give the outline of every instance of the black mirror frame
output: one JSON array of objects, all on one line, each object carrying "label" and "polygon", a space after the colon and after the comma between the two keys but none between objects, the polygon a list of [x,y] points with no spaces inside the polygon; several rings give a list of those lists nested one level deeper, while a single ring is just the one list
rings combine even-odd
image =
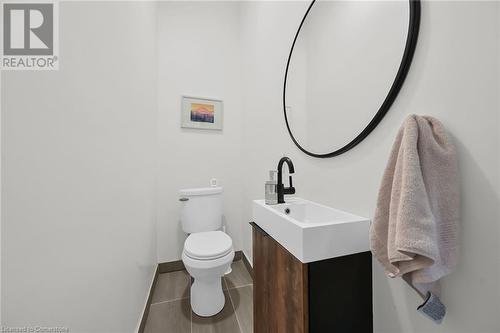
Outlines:
[{"label": "black mirror frame", "polygon": [[352,149],[367,137],[376,127],[381,121],[392,105],[398,94],[404,82],[409,70],[412,61],[416,46],[419,32],[421,11],[420,0],[409,0],[409,23],[406,43],[402,58],[398,71],[389,91],[378,111],[368,125],[351,141],[344,146],[330,153],[320,154],[311,152],[302,147],[294,137],[289,125],[286,109],[286,87],[288,71],[295,44],[301,29],[306,19],[316,0],[313,0],[309,6],[299,26],[294,38],[287,61],[284,79],[283,94],[283,108],[285,120],[289,135],[297,147],[304,153],[313,157],[322,158],[334,157],[344,153]]}]

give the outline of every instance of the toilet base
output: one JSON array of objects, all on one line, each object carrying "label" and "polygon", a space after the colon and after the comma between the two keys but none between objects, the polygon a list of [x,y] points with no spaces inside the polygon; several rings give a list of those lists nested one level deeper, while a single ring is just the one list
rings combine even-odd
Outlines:
[{"label": "toilet base", "polygon": [[225,302],[225,298],[222,287],[222,276],[230,269],[232,261],[234,257],[234,249],[231,252],[222,257],[211,260],[199,260],[191,258],[183,251],[182,260],[188,272],[194,280],[191,289],[190,297],[192,310],[196,314],[203,317],[209,317],[217,314],[224,308]]},{"label": "toilet base", "polygon": [[224,308],[225,302],[225,297],[222,288],[222,284],[221,277],[216,277],[218,278],[208,280],[202,279],[195,279],[191,287],[190,300],[191,298],[191,308],[198,316],[207,317],[213,316],[220,312]]}]

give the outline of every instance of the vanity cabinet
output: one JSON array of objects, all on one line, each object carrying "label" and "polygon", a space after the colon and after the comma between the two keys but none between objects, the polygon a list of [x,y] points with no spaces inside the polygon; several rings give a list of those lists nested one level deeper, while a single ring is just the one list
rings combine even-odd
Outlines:
[{"label": "vanity cabinet", "polygon": [[251,223],[253,227],[254,312],[254,333],[261,333],[343,332],[372,333],[372,287],[371,252],[366,252],[308,263],[302,263],[255,223]]}]

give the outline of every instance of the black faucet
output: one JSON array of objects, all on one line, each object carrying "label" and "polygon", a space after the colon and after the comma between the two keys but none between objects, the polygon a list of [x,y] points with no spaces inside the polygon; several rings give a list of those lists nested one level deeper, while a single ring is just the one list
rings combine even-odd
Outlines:
[{"label": "black faucet", "polygon": [[285,203],[284,199],[284,195],[287,194],[295,194],[295,189],[292,184],[292,176],[289,176],[289,187],[285,188],[283,184],[282,177],[282,168],[284,163],[288,164],[289,174],[293,174],[294,172],[294,166],[290,158],[286,157],[282,157],[279,162],[278,165],[277,169],[278,171],[277,190],[278,203]]}]

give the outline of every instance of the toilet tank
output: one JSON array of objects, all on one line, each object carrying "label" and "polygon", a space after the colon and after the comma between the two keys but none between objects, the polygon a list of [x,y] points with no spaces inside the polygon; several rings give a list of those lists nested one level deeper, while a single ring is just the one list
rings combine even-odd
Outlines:
[{"label": "toilet tank", "polygon": [[181,212],[180,217],[183,231],[187,233],[191,233],[209,231],[214,231],[220,229],[222,225],[222,197],[223,187],[208,187],[204,188],[183,189],[179,191],[181,206]]}]

